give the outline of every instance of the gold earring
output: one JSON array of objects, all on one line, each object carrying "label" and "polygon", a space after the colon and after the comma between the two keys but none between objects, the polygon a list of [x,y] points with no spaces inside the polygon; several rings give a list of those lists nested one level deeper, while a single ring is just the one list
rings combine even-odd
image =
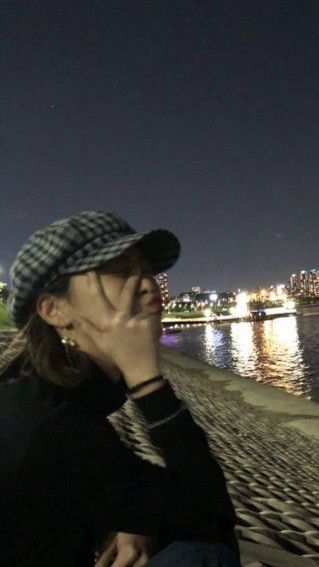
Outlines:
[{"label": "gold earring", "polygon": [[68,346],[72,347],[76,347],[77,346],[75,342],[71,339],[67,337],[63,337],[61,340],[62,344],[68,347]]},{"label": "gold earring", "polygon": [[63,345],[66,357],[70,365],[74,368],[75,372],[80,373],[80,370],[76,368],[76,364],[74,360],[74,358],[72,358],[72,348],[74,348],[78,346],[75,341],[67,337],[63,337],[62,339],[61,337],[61,342]]}]

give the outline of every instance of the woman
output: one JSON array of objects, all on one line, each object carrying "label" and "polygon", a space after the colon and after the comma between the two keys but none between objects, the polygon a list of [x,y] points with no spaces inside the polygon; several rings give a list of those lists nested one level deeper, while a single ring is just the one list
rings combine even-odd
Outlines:
[{"label": "woman", "polygon": [[[221,468],[209,449],[205,435],[160,372],[159,341],[161,334],[161,310],[158,287],[154,275],[171,267],[180,255],[180,243],[171,232],[160,229],[140,235],[118,216],[101,211],[86,211],[66,219],[62,219],[31,235],[18,254],[10,271],[11,283],[9,310],[12,322],[19,330],[18,340],[24,342],[20,354],[3,369],[1,392],[1,526],[2,558],[6,565],[33,566],[93,566],[95,550],[101,551],[110,531],[156,538],[158,551],[147,564],[147,558],[121,563],[117,559],[111,564],[117,567],[128,565],[160,567],[166,565],[203,565],[204,557],[207,565],[240,566],[240,560],[234,529],[236,518]],[[122,443],[106,417],[125,403],[126,397],[132,398],[145,419],[145,426],[152,442],[166,462],[166,468],[153,465],[139,458]]]}]

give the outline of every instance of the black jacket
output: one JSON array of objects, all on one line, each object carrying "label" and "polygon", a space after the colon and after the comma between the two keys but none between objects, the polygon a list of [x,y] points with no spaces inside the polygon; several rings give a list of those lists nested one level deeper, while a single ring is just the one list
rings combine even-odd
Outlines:
[{"label": "black jacket", "polygon": [[194,539],[213,542],[220,541],[232,530],[236,522],[235,511],[227,491],[225,480],[221,467],[211,453],[204,433],[178,398],[168,382],[155,392],[134,400],[147,422],[152,442],[165,459],[167,468],[154,465],[138,457],[122,443],[115,430],[105,418],[121,406],[126,400],[124,379],[115,385],[104,373],[94,366],[94,372],[78,386],[72,389],[45,382],[35,374],[14,380],[4,380],[0,386],[0,454],[1,458],[0,511],[1,542],[0,565],[27,567],[87,567],[93,565],[93,551],[103,542],[109,530],[154,535],[166,544],[173,540]]}]

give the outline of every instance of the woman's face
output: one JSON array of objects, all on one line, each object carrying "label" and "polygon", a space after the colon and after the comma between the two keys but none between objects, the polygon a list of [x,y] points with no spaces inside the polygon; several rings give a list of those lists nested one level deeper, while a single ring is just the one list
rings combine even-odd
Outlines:
[{"label": "woman's face", "polygon": [[[133,308],[134,314],[143,313],[153,314],[157,312],[161,315],[161,309],[153,305],[147,305],[155,294],[160,294],[160,290],[155,278],[151,272],[151,267],[147,261],[143,258],[139,249],[136,246],[129,249],[120,256],[110,261],[104,266],[95,269],[94,271],[98,274],[105,296],[115,310],[118,308],[123,287],[128,278],[133,267],[137,265],[141,267],[141,278],[135,293]],[[81,274],[77,274],[71,277],[69,289],[69,304],[74,311],[80,313],[92,300],[88,285],[88,281],[85,273]]]},{"label": "woman's face", "polygon": [[[134,246],[118,257],[110,261],[106,265],[93,270],[98,274],[103,291],[108,301],[115,310],[118,308],[123,287],[131,273],[132,268],[138,265],[141,269],[141,278],[134,294],[133,309],[133,315],[140,313],[158,316],[158,341],[162,333],[161,319],[162,307],[157,304],[149,305],[150,300],[156,295],[160,295],[160,290],[155,278],[151,273],[151,268],[147,261],[142,256],[138,247]],[[90,356],[101,366],[117,379],[119,375],[118,369],[114,369],[113,362],[109,361],[109,365],[105,367],[105,361],[101,361],[100,356],[95,347],[93,341],[74,326],[71,321],[79,315],[86,317],[94,322],[99,321],[101,316],[100,307],[94,305],[94,298],[89,288],[89,281],[86,273],[74,274],[70,279],[69,291],[65,305],[68,323],[66,332],[62,328],[55,326],[56,330],[61,337],[66,336],[75,341],[79,348]]]}]

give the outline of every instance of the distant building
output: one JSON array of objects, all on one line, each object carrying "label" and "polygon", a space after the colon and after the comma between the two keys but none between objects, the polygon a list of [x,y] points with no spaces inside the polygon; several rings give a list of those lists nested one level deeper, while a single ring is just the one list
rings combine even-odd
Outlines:
[{"label": "distant building", "polygon": [[311,269],[309,270],[303,270],[290,276],[289,283],[287,287],[290,294],[297,297],[319,297],[319,269]]},{"label": "distant building", "polygon": [[256,288],[256,289],[250,291],[250,298],[252,301],[267,302],[271,300],[271,297],[274,292],[275,289],[273,285],[264,285],[266,286]]},{"label": "distant building", "polygon": [[201,287],[199,286],[193,286],[191,289],[192,292],[197,293],[201,293]]},{"label": "distant building", "polygon": [[300,288],[299,277],[296,273],[293,273],[290,277],[288,287],[287,285],[289,293],[292,295],[296,296],[300,292]]},{"label": "distant building", "polygon": [[191,292],[181,292],[175,299],[176,301],[188,303],[194,300],[194,294]]},{"label": "distant building", "polygon": [[217,299],[216,304],[218,308],[226,308],[231,305],[233,305],[236,299],[236,294],[232,292],[221,292],[217,294]]},{"label": "distant building", "polygon": [[161,273],[155,276],[155,278],[160,287],[161,294],[162,298],[162,301],[164,306],[168,304],[169,300],[168,284],[167,279],[167,274],[164,272]]},{"label": "distant building", "polygon": [[232,302],[235,300],[236,296],[236,294],[232,292],[221,292],[219,293],[218,294],[218,301],[223,302]]}]

